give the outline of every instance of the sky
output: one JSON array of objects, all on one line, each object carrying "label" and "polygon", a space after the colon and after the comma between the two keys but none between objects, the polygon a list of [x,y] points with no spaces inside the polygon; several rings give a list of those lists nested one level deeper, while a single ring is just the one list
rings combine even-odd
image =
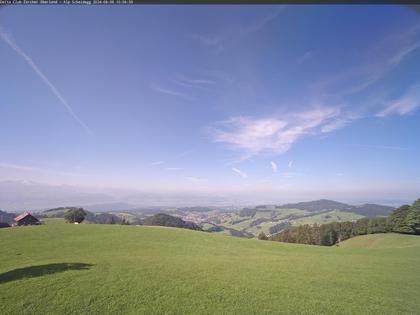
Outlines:
[{"label": "sky", "polygon": [[420,13],[409,6],[389,5],[250,6],[137,5],[129,6],[11,6],[0,8],[0,180],[25,180],[56,185],[64,184],[85,187],[111,187],[154,192],[229,193],[246,196],[252,194],[261,198],[294,196],[304,199],[321,197],[355,199],[418,198],[420,191]]}]

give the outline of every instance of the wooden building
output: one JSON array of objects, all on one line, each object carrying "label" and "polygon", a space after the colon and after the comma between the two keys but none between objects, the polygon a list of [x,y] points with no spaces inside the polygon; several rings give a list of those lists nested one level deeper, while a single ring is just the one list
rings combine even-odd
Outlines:
[{"label": "wooden building", "polygon": [[27,225],[38,225],[42,223],[35,217],[28,212],[24,212],[15,218],[14,219],[16,223],[14,223],[18,226]]}]

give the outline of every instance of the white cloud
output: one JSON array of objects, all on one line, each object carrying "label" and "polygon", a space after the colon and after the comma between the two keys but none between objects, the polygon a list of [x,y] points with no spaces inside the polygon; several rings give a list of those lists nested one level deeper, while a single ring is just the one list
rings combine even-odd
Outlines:
[{"label": "white cloud", "polygon": [[185,170],[183,169],[185,168],[175,167],[170,167],[166,168],[166,170],[173,171]]},{"label": "white cloud", "polygon": [[156,161],[151,163],[150,162],[150,166],[155,166],[160,165],[164,163],[164,161]]},{"label": "white cloud", "polygon": [[385,108],[376,114],[377,117],[385,117],[394,114],[401,115],[405,115],[412,112],[417,109],[420,105],[420,83],[411,87],[403,96],[396,100],[390,102],[386,104]]},{"label": "white cloud", "polygon": [[278,169],[278,168],[277,164],[273,161],[271,161],[270,164],[272,169],[274,173],[277,173]]},{"label": "white cloud", "polygon": [[268,152],[280,154],[288,151],[295,142],[306,136],[316,134],[321,132],[323,127],[331,123],[333,119],[336,119],[340,113],[339,108],[327,107],[320,107],[302,112],[285,115],[279,118],[275,117],[263,118],[262,119],[247,117],[235,117],[223,122],[217,124],[221,127],[213,128],[214,134],[214,141],[228,144],[235,149],[243,151],[250,157],[264,152]]},{"label": "white cloud", "polygon": [[57,97],[60,102],[66,109],[72,118],[90,134],[92,134],[92,132],[88,126],[78,117],[72,108],[63,97],[56,87],[52,83],[27,54],[21,50],[21,49],[11,38],[4,30],[0,25],[0,38],[12,48],[17,54],[23,58],[32,69],[41,79],[49,88],[53,94]]},{"label": "white cloud", "polygon": [[288,166],[289,169],[291,169],[293,165],[293,161],[289,161]]},{"label": "white cloud", "polygon": [[232,171],[236,173],[244,179],[246,179],[248,176],[246,173],[236,168],[232,168]]},{"label": "white cloud", "polygon": [[321,130],[322,133],[328,133],[341,128],[345,127],[349,122],[349,120],[339,118],[341,119],[338,119],[334,120],[327,124],[322,127]]}]

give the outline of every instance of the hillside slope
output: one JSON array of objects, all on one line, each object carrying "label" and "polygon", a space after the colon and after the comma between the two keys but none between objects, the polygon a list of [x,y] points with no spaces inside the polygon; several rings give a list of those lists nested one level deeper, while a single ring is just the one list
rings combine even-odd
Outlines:
[{"label": "hillside slope", "polygon": [[409,248],[420,251],[420,236],[414,235],[407,235],[401,234],[388,233],[384,234],[372,234],[360,236],[352,238],[340,243],[340,247],[349,248],[368,248],[383,249],[388,248],[392,249],[397,248]]},{"label": "hillside slope", "polygon": [[[420,308],[420,302],[417,296],[420,289],[420,251],[414,251],[410,248],[378,249],[374,251],[366,249],[332,248],[243,239],[226,236],[175,228],[109,225],[72,225],[71,224],[1,229],[2,250],[0,254],[0,314],[122,314],[320,314],[415,314]],[[414,240],[419,243],[420,237]]]},{"label": "hillside slope", "polygon": [[293,208],[305,210],[311,212],[329,211],[334,210],[339,210],[347,212],[352,212],[361,215],[370,217],[375,216],[385,216],[392,212],[395,208],[389,206],[374,204],[365,204],[356,206],[348,204],[326,199],[312,201],[286,204],[279,206],[276,208],[283,209]]}]

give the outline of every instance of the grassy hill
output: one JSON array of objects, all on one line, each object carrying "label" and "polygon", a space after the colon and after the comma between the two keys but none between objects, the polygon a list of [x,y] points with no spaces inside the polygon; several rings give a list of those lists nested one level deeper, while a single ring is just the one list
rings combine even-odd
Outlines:
[{"label": "grassy hill", "polygon": [[[416,314],[420,308],[418,293],[420,289],[420,251],[406,246],[376,246],[375,250],[358,245],[368,243],[362,238],[355,238],[343,243],[342,247],[322,247],[253,240],[182,229],[144,226],[51,224],[42,226],[0,229],[2,248],[0,255],[0,314],[216,314]],[[411,244],[420,248],[420,237],[388,234],[368,236],[386,239],[376,244]]]},{"label": "grassy hill", "polygon": [[365,235],[349,239],[341,243],[339,247],[350,248],[371,248],[384,249],[411,248],[411,250],[415,250],[420,251],[420,236],[389,233],[385,234],[373,234]]},{"label": "grassy hill", "polygon": [[366,204],[356,206],[330,200],[323,199],[319,200],[281,205],[261,205],[251,208],[244,208],[236,212],[230,212],[214,213],[213,211],[195,212],[183,212],[179,209],[174,212],[174,215],[183,215],[188,217],[189,219],[194,218],[199,222],[206,222],[231,231],[237,231],[240,233],[232,233],[237,236],[240,235],[248,237],[256,237],[262,232],[267,235],[275,234],[289,226],[310,225],[318,224],[318,225],[335,222],[354,221],[364,217],[381,216],[386,216],[395,209],[392,207],[375,204]]}]

